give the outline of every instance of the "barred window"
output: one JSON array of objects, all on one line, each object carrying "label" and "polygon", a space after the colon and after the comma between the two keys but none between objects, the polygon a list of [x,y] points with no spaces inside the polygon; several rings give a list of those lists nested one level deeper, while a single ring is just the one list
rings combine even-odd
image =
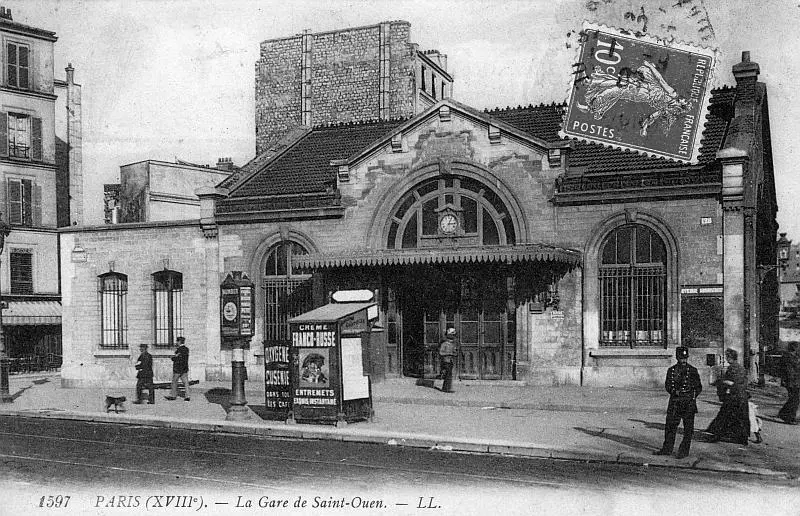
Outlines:
[{"label": "barred window", "polygon": [[601,247],[601,263],[599,272],[601,307],[600,311],[601,325],[601,345],[626,347],[645,346],[666,346],[666,251],[662,239],[649,228],[639,225],[627,225],[614,230],[606,239]]},{"label": "barred window", "polygon": [[10,253],[10,288],[12,294],[33,294],[33,252],[29,249],[12,249]]},{"label": "barred window", "polygon": [[288,319],[304,312],[312,308],[312,292],[310,275],[304,274],[298,274],[292,270],[291,261],[291,256],[308,254],[307,250],[299,244],[290,241],[286,241],[278,244],[271,249],[266,257],[264,282],[263,286],[265,294],[265,318],[264,323],[266,343],[279,343],[288,341],[290,337]]},{"label": "barred window", "polygon": [[182,299],[183,281],[181,272],[165,270],[152,274],[153,280],[155,347],[174,347],[177,337],[183,336],[182,313]]},{"label": "barred window", "polygon": [[127,348],[127,303],[128,279],[125,274],[110,272],[99,276],[99,292],[101,300],[101,348],[121,349]]}]

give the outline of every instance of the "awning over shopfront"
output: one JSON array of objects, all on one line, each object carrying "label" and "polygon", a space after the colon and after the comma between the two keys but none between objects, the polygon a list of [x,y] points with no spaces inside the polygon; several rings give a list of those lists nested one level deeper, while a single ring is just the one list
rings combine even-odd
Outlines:
[{"label": "awning over shopfront", "polygon": [[62,309],[61,304],[57,301],[8,301],[8,308],[4,309],[2,315],[2,319],[3,325],[60,325]]},{"label": "awning over shopfront", "polygon": [[364,249],[330,253],[321,253],[292,256],[293,266],[303,269],[368,266],[405,265],[447,263],[510,263],[530,261],[556,262],[574,266],[580,265],[582,257],[579,251],[540,244],[521,244],[517,245],[468,247],[425,249],[390,249],[376,250]]}]

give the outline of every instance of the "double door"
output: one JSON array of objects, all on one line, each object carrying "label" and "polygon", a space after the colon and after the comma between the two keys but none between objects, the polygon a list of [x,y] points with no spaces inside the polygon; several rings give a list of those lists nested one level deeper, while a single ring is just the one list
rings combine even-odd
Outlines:
[{"label": "double door", "polygon": [[508,312],[496,303],[472,302],[463,305],[454,310],[425,311],[424,316],[424,377],[436,377],[439,372],[439,363],[438,348],[448,327],[454,327],[457,332],[456,340],[458,352],[454,375],[462,379],[514,379],[514,370],[515,346],[513,316],[510,320]]}]

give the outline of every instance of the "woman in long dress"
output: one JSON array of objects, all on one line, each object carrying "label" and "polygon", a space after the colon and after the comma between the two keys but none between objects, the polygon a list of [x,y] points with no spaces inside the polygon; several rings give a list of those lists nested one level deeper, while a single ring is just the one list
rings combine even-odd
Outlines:
[{"label": "woman in long dress", "polygon": [[738,362],[738,353],[734,350],[728,348],[725,352],[725,358],[729,365],[722,379],[716,381],[717,389],[722,405],[718,414],[709,426],[707,432],[713,435],[712,442],[724,440],[747,446],[750,429],[747,388],[748,378],[746,370]]}]

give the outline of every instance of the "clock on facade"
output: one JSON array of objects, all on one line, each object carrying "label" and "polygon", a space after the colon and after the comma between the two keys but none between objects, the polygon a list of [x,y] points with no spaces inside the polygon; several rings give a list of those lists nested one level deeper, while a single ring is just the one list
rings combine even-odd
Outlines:
[{"label": "clock on facade", "polygon": [[451,234],[455,232],[458,226],[458,220],[454,215],[450,214],[445,214],[440,220],[439,225],[442,232],[446,234]]}]

